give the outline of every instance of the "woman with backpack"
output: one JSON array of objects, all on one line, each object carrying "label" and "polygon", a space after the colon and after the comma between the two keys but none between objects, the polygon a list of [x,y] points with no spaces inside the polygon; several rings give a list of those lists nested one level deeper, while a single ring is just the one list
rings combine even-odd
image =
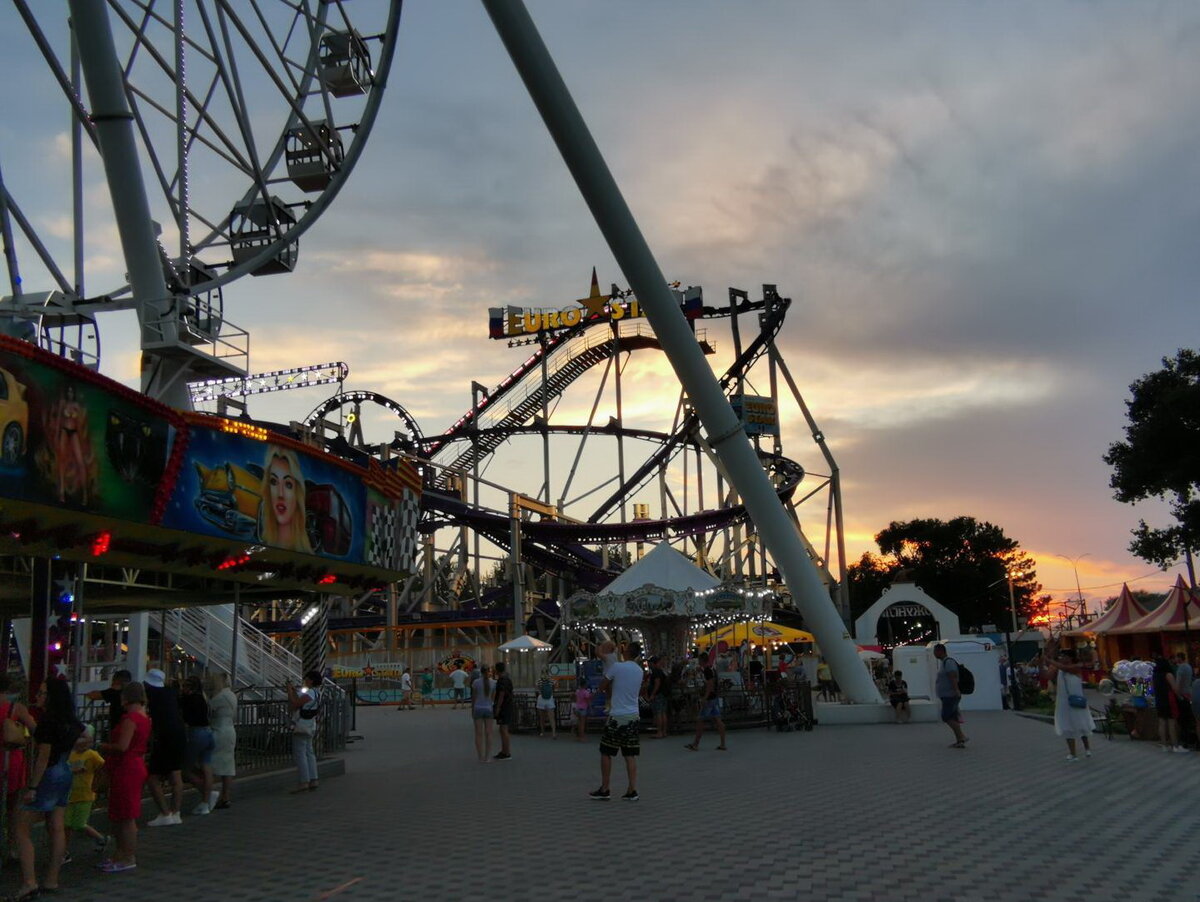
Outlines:
[{"label": "woman with backpack", "polygon": [[553,739],[556,739],[556,708],[557,704],[554,695],[554,683],[550,675],[549,668],[543,668],[540,678],[536,685],[536,708],[539,720],[539,736],[543,735],[548,729]]},{"label": "woman with backpack", "polygon": [[[70,687],[64,680],[52,679],[42,684],[37,694],[37,701],[43,712],[34,732],[34,758],[29,781],[22,795],[15,830],[22,875],[22,886],[14,898],[19,900],[36,897],[41,890],[58,890],[59,871],[65,850],[65,812],[73,780],[68,760],[71,751],[83,728],[75,713]],[[35,852],[31,835],[32,828],[39,815],[45,817],[49,839],[50,853],[44,880],[39,888],[35,868]]]},{"label": "woman with backpack", "polygon": [[305,673],[302,689],[298,689],[289,681],[287,688],[293,720],[293,730],[292,741],[294,758],[297,764],[299,781],[292,793],[315,791],[319,786],[314,740],[317,729],[320,697],[321,674],[316,670]]}]

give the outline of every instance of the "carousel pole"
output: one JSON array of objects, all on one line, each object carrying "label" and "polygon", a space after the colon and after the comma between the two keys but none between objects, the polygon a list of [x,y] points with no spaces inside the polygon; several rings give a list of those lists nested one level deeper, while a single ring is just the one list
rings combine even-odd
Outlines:
[{"label": "carousel pole", "polygon": [[858,658],[856,648],[807,553],[709,365],[587,127],[521,0],[483,0],[484,6],[630,286],[643,307],[663,349],[694,406],[715,453],[720,457],[749,513],[783,571],[788,586],[849,697],[853,702],[882,704],[880,693]]}]

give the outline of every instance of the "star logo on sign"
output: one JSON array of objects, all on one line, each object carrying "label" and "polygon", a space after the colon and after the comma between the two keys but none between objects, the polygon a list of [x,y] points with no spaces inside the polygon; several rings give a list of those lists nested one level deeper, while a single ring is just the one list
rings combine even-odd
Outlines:
[{"label": "star logo on sign", "polygon": [[364,678],[369,679],[373,677],[375,671],[373,667],[368,663],[362,667],[362,674]]},{"label": "star logo on sign", "polygon": [[588,297],[576,300],[577,302],[587,309],[589,316],[597,315],[603,313],[605,307],[612,296],[610,295],[601,295],[595,268],[593,268],[591,283],[590,292]]}]

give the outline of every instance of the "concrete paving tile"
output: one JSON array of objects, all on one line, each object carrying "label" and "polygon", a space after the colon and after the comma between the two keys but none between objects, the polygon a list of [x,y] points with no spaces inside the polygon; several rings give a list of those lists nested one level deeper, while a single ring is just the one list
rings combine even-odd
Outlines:
[{"label": "concrete paving tile", "polygon": [[[233,808],[168,829],[142,831],[138,871],[108,878],[89,868],[83,855],[63,872],[64,894],[79,902],[173,902],[240,902],[366,902],[454,897],[575,902],[624,898],[688,902],[740,899],[955,902],[1123,902],[1138,898],[1188,898],[1196,883],[1189,862],[1191,811],[1200,770],[1200,756],[1159,756],[1151,745],[1122,740],[1096,742],[1094,758],[1070,765],[1050,726],[1004,712],[971,715],[967,751],[947,750],[948,732],[940,725],[820,727],[808,734],[730,733],[730,753],[684,751],[683,739],[644,743],[638,772],[642,801],[596,803],[585,797],[599,782],[595,736],[587,744],[515,736],[513,761],[480,765],[474,760],[466,712],[423,710],[399,719],[390,710],[360,709],[358,731],[366,738],[346,751],[346,776],[325,780],[319,793],[294,797],[283,794],[237,800]],[[1137,874],[1118,868],[1100,878],[1095,867],[1063,868],[1064,855],[1094,855],[1101,870],[1108,855],[1088,840],[1117,821],[1156,824],[1157,839],[1138,853]],[[625,789],[624,766],[614,766],[614,797]],[[1069,851],[1054,837],[1073,836]]]}]

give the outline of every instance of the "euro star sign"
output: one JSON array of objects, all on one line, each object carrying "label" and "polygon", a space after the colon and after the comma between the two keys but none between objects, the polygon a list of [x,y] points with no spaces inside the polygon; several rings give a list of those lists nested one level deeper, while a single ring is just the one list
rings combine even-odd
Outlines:
[{"label": "euro star sign", "polygon": [[606,303],[611,299],[611,295],[601,295],[595,270],[593,269],[590,292],[588,297],[576,301],[588,310],[589,316],[603,313]]}]

